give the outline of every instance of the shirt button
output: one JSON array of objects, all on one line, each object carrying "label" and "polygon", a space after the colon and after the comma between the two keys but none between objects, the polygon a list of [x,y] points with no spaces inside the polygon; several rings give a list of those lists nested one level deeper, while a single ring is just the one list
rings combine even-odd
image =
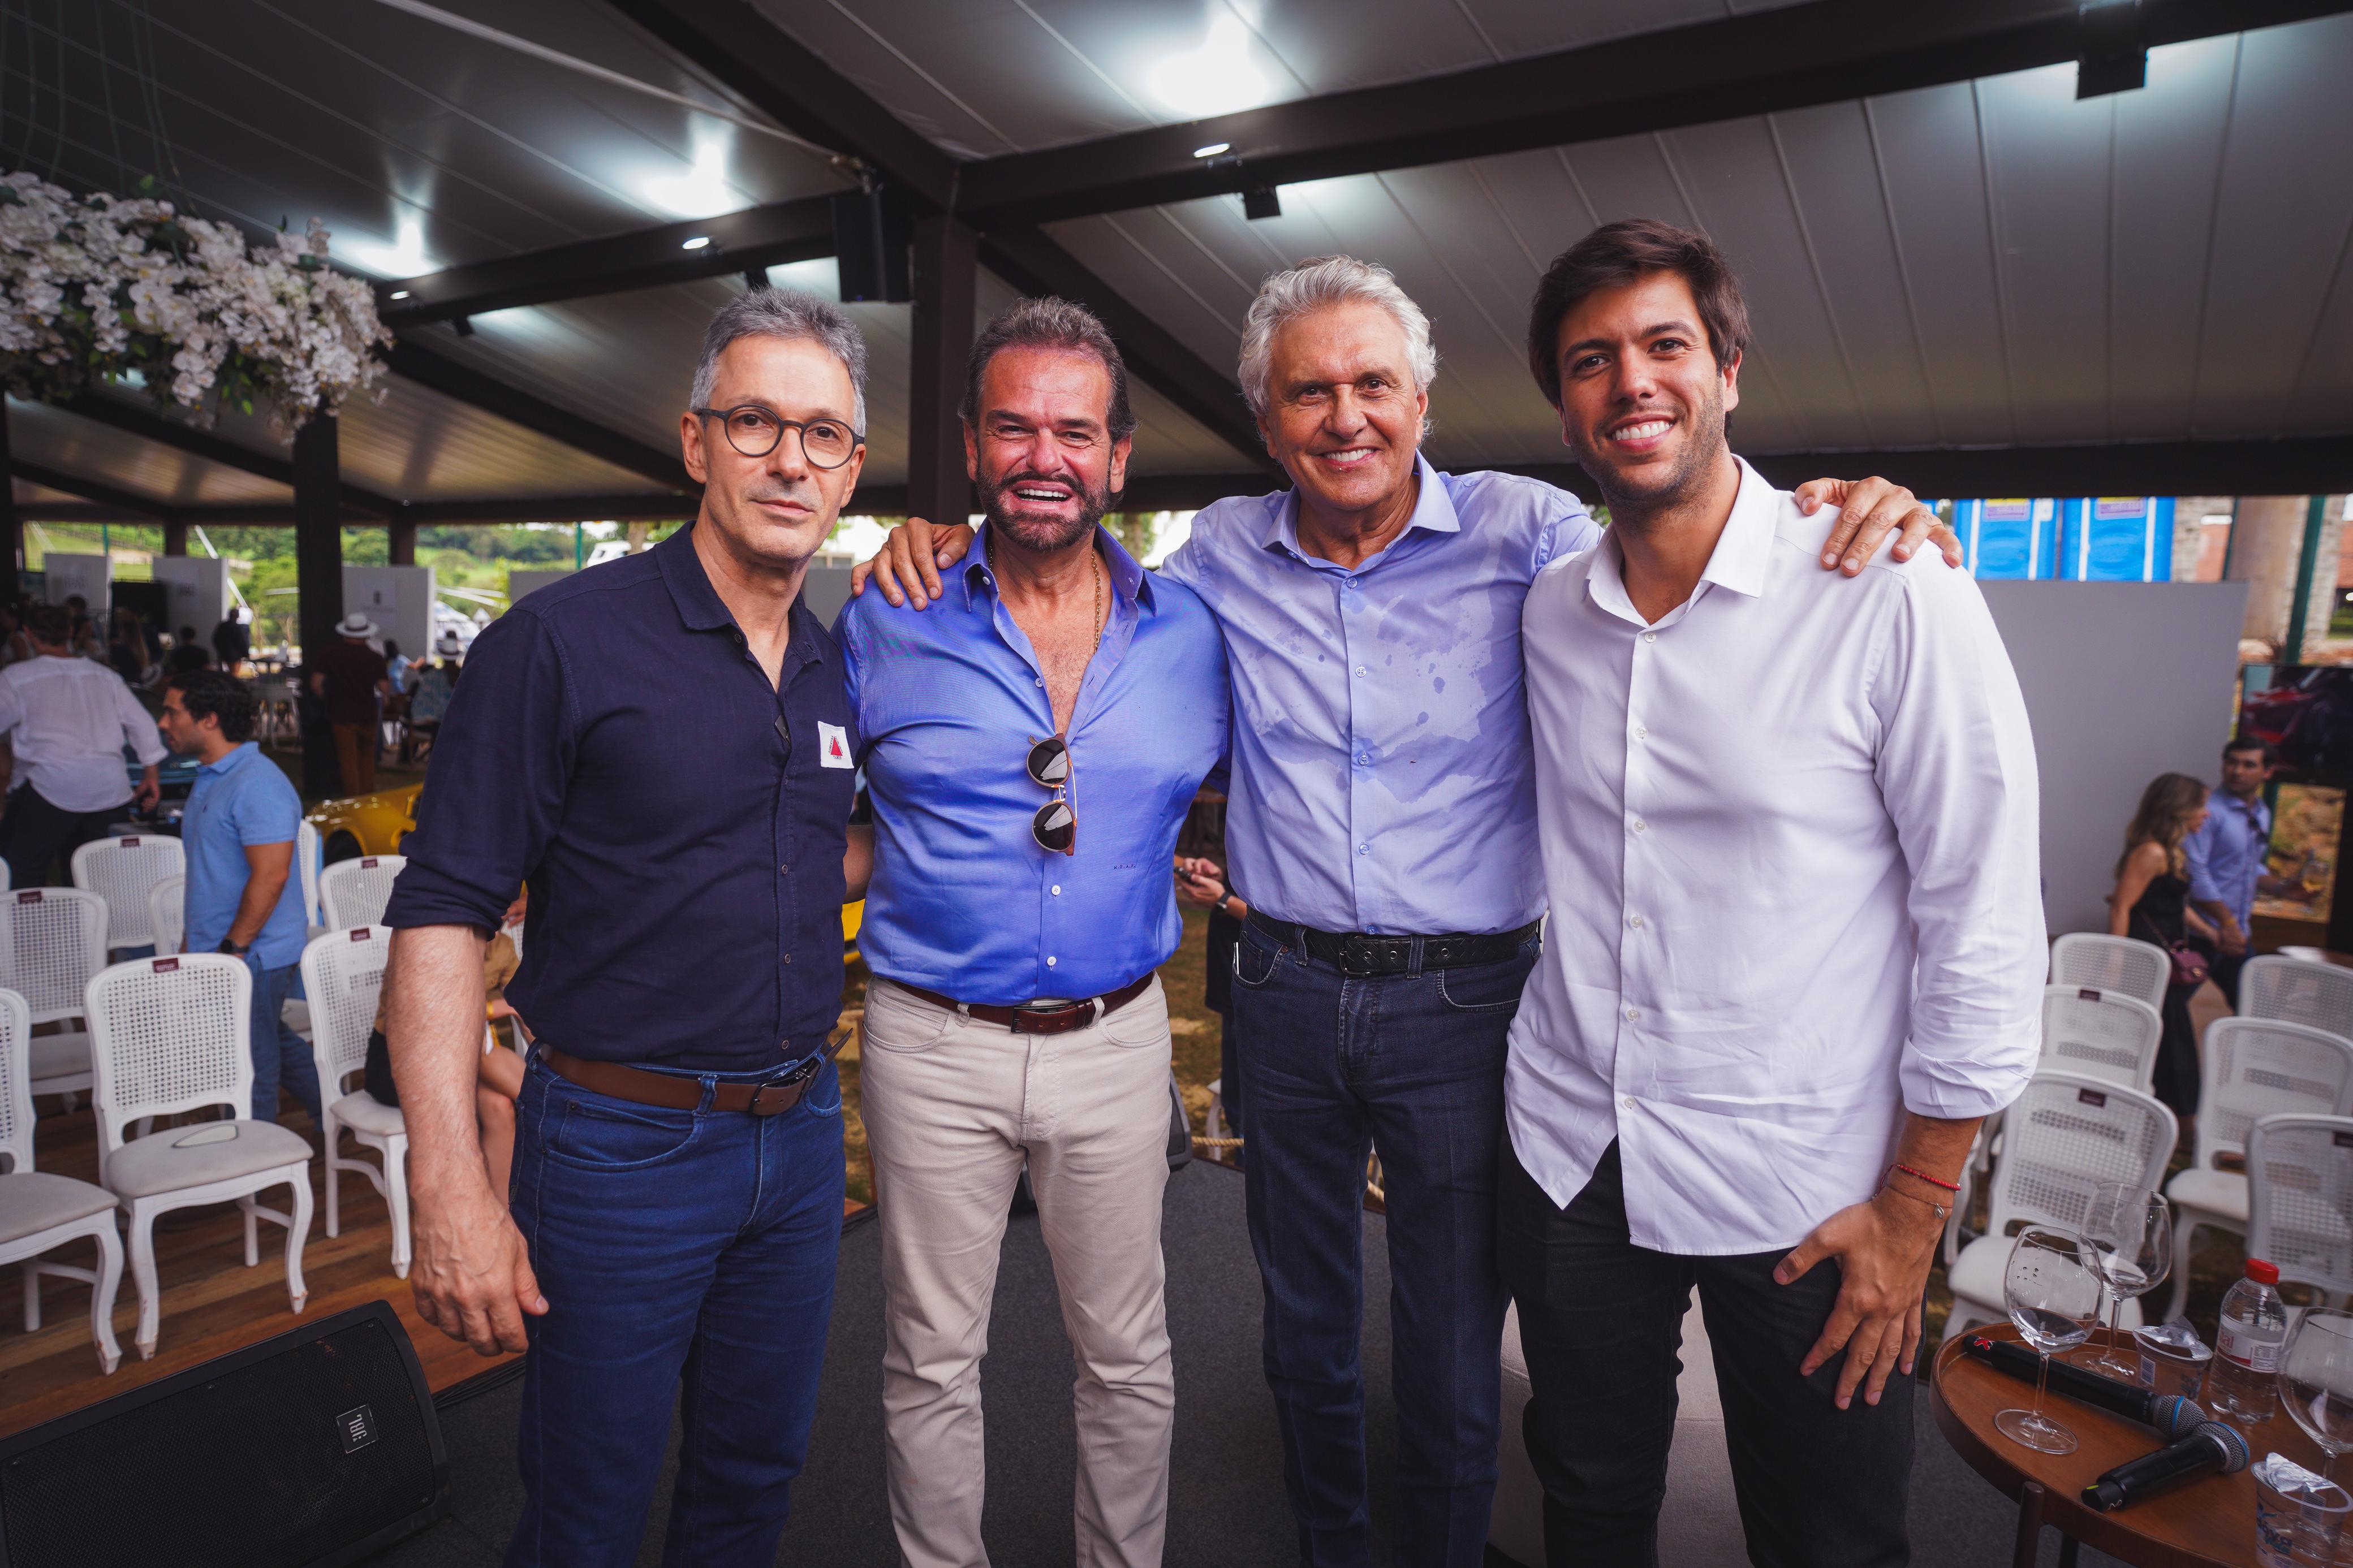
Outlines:
[{"label": "shirt button", "polygon": [[1625,1017],[1630,1021],[1639,1021],[1641,1015],[1638,1009],[1630,1006],[1625,1009]]},{"label": "shirt button", "polygon": [[1042,679],[1039,679],[1035,681],[1036,686],[1042,688],[1043,684]]},{"label": "shirt button", "polygon": [[1629,1110],[1636,1110],[1636,1100],[1631,1096],[1624,1098],[1621,1101],[1623,1108]]},{"label": "shirt button", "polygon": [[1366,667],[1360,666],[1356,668],[1355,673],[1356,677],[1363,678],[1366,673]]},{"label": "shirt button", "polygon": [[1643,635],[1643,640],[1647,643],[1655,643],[1658,635],[1653,631],[1645,631]]},{"label": "shirt button", "polygon": [[1646,727],[1637,726],[1634,731],[1634,738],[1638,741],[1647,740],[1648,731]]},{"label": "shirt button", "polygon": [[789,875],[789,864],[786,863],[779,866],[780,874]]},{"label": "shirt button", "polygon": [[1641,929],[1644,923],[1642,917],[1638,914],[1629,916],[1629,925],[1635,929]]},{"label": "shirt button", "polygon": [[793,955],[788,952],[784,954],[782,960],[783,963],[788,965],[792,963],[793,960]]},{"label": "shirt button", "polygon": [[1357,849],[1357,853],[1360,857],[1368,856],[1369,852],[1369,844],[1360,844]]},{"label": "shirt button", "polygon": [[1049,967],[1052,967],[1056,965],[1058,962],[1057,958],[1053,956],[1049,956],[1046,961]]},{"label": "shirt button", "polygon": [[1637,818],[1630,825],[1632,832],[1639,834],[1647,830],[1647,824],[1643,820]]},{"label": "shirt button", "polygon": [[1050,891],[1053,895],[1059,896],[1061,890],[1059,885],[1051,885]]}]

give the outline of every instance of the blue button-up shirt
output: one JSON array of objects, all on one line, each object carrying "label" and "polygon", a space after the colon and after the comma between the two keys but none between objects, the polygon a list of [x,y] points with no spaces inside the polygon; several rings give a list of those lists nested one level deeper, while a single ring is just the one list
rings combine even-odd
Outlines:
[{"label": "blue button-up shirt", "polygon": [[1351,569],[1304,552],[1298,544],[1296,492],[1221,500],[1196,516],[1190,539],[1164,565],[1164,574],[1194,589],[1216,614],[1226,640],[1237,713],[1233,785],[1225,830],[1232,886],[1255,910],[1324,930],[1431,934],[1513,931],[1541,912],[1533,752],[1524,694],[1520,615],[1529,584],[1547,562],[1584,551],[1600,531],[1575,495],[1536,480],[1496,472],[1444,475],[1419,458],[1419,496],[1409,526],[1384,552]]},{"label": "blue button-up shirt", "polygon": [[2221,904],[2233,912],[2242,931],[2248,929],[2258,880],[2264,871],[2273,815],[2260,798],[2249,803],[2217,789],[2210,794],[2208,822],[2183,840],[2182,846],[2190,881],[2189,896],[2193,900]]},{"label": "blue button-up shirt", "polygon": [[838,1018],[843,975],[843,852],[853,792],[855,743],[838,649],[807,606],[796,604],[778,685],[773,688],[702,569],[688,528],[645,552],[586,570],[524,598],[477,638],[437,740],[405,870],[396,885],[385,922],[399,928],[457,923],[491,931],[526,879],[531,892],[521,970],[505,994],[540,1038],[576,1056],[702,1071],[761,1071],[799,1059],[820,1047]]},{"label": "blue button-up shirt", "polygon": [[1224,656],[1214,620],[1190,591],[1149,578],[1109,534],[1097,534],[1113,594],[1106,626],[1076,697],[1068,737],[1076,853],[1048,853],[1032,837],[1034,813],[1050,797],[1025,771],[1028,750],[1055,731],[1048,693],[1031,645],[1003,602],[987,563],[987,528],[934,608],[893,607],[874,592],[849,600],[838,624],[876,827],[876,862],[860,936],[860,952],[873,973],[971,1004],[1014,1005],[1043,997],[1085,998],[1115,989],[1159,967],[1182,935],[1170,868],[1176,837],[1197,789],[1224,756],[1229,714]]},{"label": "blue button-up shirt", "polygon": [[[185,863],[185,951],[213,952],[230,931],[251,874],[247,847],[293,843],[302,816],[301,800],[284,773],[248,741],[216,762],[199,768],[183,813],[182,836]],[[299,964],[307,936],[299,868],[290,862],[287,883],[248,952],[259,969],[273,970]]]}]

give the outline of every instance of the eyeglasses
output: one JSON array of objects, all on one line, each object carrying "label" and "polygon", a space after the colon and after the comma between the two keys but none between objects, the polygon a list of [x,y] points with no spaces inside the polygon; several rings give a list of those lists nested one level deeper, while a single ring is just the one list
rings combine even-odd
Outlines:
[{"label": "eyeglasses", "polygon": [[701,416],[721,419],[729,445],[747,458],[765,458],[776,448],[787,430],[798,431],[803,456],[815,468],[830,470],[847,462],[862,439],[844,423],[830,419],[806,421],[786,420],[759,405],[746,405],[729,409],[697,408],[691,411]]},{"label": "eyeglasses", "polygon": [[1071,755],[1063,737],[1056,735],[1034,743],[1028,754],[1025,770],[1034,782],[1054,792],[1054,797],[1038,810],[1032,823],[1033,838],[1049,852],[1075,856],[1075,816],[1064,795],[1071,773]]}]

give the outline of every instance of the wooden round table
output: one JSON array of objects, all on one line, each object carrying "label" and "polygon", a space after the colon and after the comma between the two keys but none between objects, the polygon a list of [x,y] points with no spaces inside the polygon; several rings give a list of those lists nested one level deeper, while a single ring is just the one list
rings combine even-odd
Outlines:
[{"label": "wooden round table", "polygon": [[[2043,1409],[2076,1435],[2080,1446],[2068,1456],[2050,1456],[2027,1448],[1995,1429],[1999,1411],[2030,1406],[2034,1388],[1961,1352],[1967,1340],[1978,1334],[2015,1341],[2016,1329],[2006,1324],[1976,1329],[1945,1342],[1935,1361],[1930,1400],[1939,1429],[1971,1468],[2021,1504],[2016,1565],[2031,1568],[2042,1525],[2053,1525],[2063,1532],[2062,1565],[2073,1565],[2080,1541],[2137,1568],[2253,1568],[2254,1558],[2255,1484],[2250,1472],[2205,1476],[2114,1512],[2098,1512],[2082,1500],[2083,1489],[2107,1469],[2159,1446],[2153,1430],[2047,1391]],[[2252,1464],[2274,1450],[2316,1470],[2323,1458],[2284,1411],[2247,1431]],[[2095,1331],[2091,1345],[2105,1344],[2104,1329]],[[2088,1348],[2073,1354],[2088,1360]]]}]

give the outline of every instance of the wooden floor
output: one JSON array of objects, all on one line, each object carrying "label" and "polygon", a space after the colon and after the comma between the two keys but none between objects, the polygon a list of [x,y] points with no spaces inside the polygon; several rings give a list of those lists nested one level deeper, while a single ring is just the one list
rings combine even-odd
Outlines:
[{"label": "wooden floor", "polygon": [[[342,1235],[325,1236],[323,1167],[314,1157],[311,1173],[316,1211],[302,1257],[310,1300],[300,1318],[290,1310],[283,1261],[284,1231],[264,1220],[259,1228],[260,1263],[248,1269],[242,1263],[242,1219],[234,1204],[179,1211],[163,1217],[156,1226],[158,1265],[164,1294],[158,1349],[153,1360],[141,1362],[133,1343],[139,1300],[126,1262],[113,1320],[124,1358],[113,1375],[101,1375],[89,1324],[90,1288],[76,1281],[44,1279],[42,1330],[27,1335],[23,1329],[20,1284],[14,1268],[0,1270],[0,1436],[5,1436],[347,1308],[382,1298],[392,1303],[408,1330],[436,1392],[514,1358],[483,1358],[417,1318],[407,1283],[391,1272],[389,1212],[366,1180],[345,1172],[341,1180]],[[97,1175],[94,1123],[87,1104],[78,1111],[40,1121],[37,1140],[37,1168],[92,1181]],[[50,1255],[66,1263],[90,1267],[96,1248],[84,1240]],[[298,1110],[285,1122],[317,1144],[317,1130]],[[286,1201],[282,1188],[260,1200],[274,1208]]]}]

